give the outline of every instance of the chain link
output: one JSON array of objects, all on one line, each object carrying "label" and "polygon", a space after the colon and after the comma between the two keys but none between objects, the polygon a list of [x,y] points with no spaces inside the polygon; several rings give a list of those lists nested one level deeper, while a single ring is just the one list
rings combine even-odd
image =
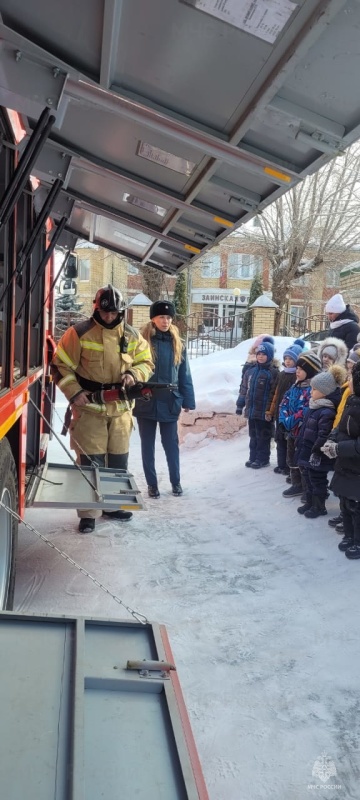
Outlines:
[{"label": "chain link", "polygon": [[55,545],[45,536],[28,523],[21,519],[19,515],[0,500],[0,506],[6,510],[9,514],[33,533],[42,541],[55,551],[73,566],[81,573],[90,579],[95,585],[101,589],[117,603],[123,607],[135,620],[144,625],[149,624],[147,617],[139,612],[136,611],[127,605],[115,594],[102,583],[93,576],[84,568],[72,559],[68,554],[61,550]]}]

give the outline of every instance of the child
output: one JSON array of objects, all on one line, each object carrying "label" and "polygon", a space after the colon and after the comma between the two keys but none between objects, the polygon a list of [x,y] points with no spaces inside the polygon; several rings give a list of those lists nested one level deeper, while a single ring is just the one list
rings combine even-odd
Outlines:
[{"label": "child", "polygon": [[[352,393],[351,373],[356,363],[360,362],[360,355],[359,350],[350,350],[346,363],[347,371],[347,380],[341,388],[341,398],[333,425],[333,429],[337,428],[341,419],[344,409],[348,399]],[[340,534],[344,532],[342,516],[342,512],[340,511],[339,515],[330,519],[328,522],[329,526],[335,528],[336,532]]]},{"label": "child", "polygon": [[338,364],[345,366],[346,360],[348,353],[348,349],[345,343],[340,339],[333,337],[329,337],[322,342],[322,343],[319,347],[317,353],[321,362],[323,370],[328,370],[331,365]]},{"label": "child", "polygon": [[284,431],[287,438],[287,464],[290,469],[291,486],[283,492],[283,497],[292,497],[302,494],[302,485],[300,471],[296,463],[295,449],[296,437],[298,436],[303,419],[304,411],[308,406],[310,397],[310,379],[321,372],[321,363],[315,352],[311,351],[307,351],[299,356],[296,366],[296,382],[285,394],[279,409],[279,424]]},{"label": "child", "polygon": [[349,397],[337,429],[332,432],[332,439],[323,444],[322,451],[330,458],[336,458],[334,475],[330,487],[335,494],[340,497],[340,503],[343,517],[344,537],[338,546],[340,550],[345,552],[346,557],[350,559],[360,559],[360,553],[360,363],[354,366],[351,378],[354,393]]},{"label": "child", "polygon": [[[246,362],[244,363],[241,376],[241,383],[248,369],[256,365],[256,353],[258,346],[264,342],[268,342],[274,345],[274,339],[271,335],[265,334],[259,334],[255,339],[249,349]],[[242,386],[240,384],[239,393]]]},{"label": "child", "polygon": [[265,418],[267,408],[271,405],[279,369],[273,365],[274,347],[270,342],[264,342],[257,347],[256,356],[256,364],[247,370],[242,381],[236,407],[236,413],[241,415],[245,407],[245,415],[248,419],[250,440],[249,445],[249,459],[244,466],[258,469],[268,466],[270,457],[270,446],[272,431],[272,423]]},{"label": "child", "polygon": [[325,506],[328,484],[327,475],[332,466],[328,457],[321,452],[321,448],[329,437],[341,397],[340,387],[344,382],[346,374],[345,369],[339,365],[333,365],[325,372],[315,375],[311,381],[311,395],[309,403],[309,407],[304,416],[303,424],[297,442],[297,463],[300,468],[304,483],[306,487],[306,502],[296,510],[301,514],[312,519],[327,513]]},{"label": "child", "polygon": [[277,449],[277,465],[273,471],[278,474],[288,475],[290,470],[286,463],[287,451],[287,442],[284,431],[279,424],[278,416],[280,404],[286,391],[293,385],[296,379],[296,363],[305,345],[304,340],[297,339],[294,343],[285,350],[283,354],[283,364],[284,368],[278,375],[276,387],[272,402],[268,412],[265,418],[269,421],[275,421],[275,438]]}]

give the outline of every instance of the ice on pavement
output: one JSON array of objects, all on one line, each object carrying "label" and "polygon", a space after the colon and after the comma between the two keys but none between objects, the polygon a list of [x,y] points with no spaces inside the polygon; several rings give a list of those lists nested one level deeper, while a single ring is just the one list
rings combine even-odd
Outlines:
[{"label": "ice on pavement", "polygon": [[[130,523],[99,522],[95,535],[78,535],[76,512],[28,509],[27,520],[132,606],[152,620],[166,624],[211,800],[301,800],[313,796],[334,800],[359,800],[360,691],[359,686],[360,638],[358,634],[360,563],[348,561],[336,548],[340,538],[327,524],[327,518],[308,521],[295,512],[300,499],[283,499],[284,480],[270,468],[255,472],[245,468],[248,438],[244,431],[229,441],[209,441],[181,451],[183,497],[171,496],[164,456],[158,444],[160,500],[146,500],[138,437],[135,431],[129,464],[144,495],[146,509],[136,513]],[[24,529],[21,533],[15,610],[125,618],[119,606],[60,556]],[[210,398],[215,377],[226,398],[237,396],[241,364],[248,350],[246,343],[230,353],[216,354],[191,363],[198,395]],[[52,441],[49,460],[63,460],[61,448]],[[330,515],[337,513],[337,500],[332,496],[327,503]],[[314,766],[318,759],[334,768],[320,772]],[[59,403],[58,410],[63,417],[66,405]],[[282,342],[277,342],[277,355],[281,355]]]}]

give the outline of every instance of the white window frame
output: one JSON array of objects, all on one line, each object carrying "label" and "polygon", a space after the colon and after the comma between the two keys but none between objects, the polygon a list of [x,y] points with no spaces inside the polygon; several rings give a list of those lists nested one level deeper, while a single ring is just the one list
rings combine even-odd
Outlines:
[{"label": "white window frame", "polygon": [[203,278],[220,278],[221,272],[221,258],[220,254],[216,254],[205,256],[206,262],[201,265],[201,274]]},{"label": "white window frame", "polygon": [[255,276],[262,273],[263,265],[263,260],[261,256],[245,253],[230,253],[228,257],[228,279],[233,280],[237,279],[242,280],[247,280],[252,281]]},{"label": "white window frame", "polygon": [[[91,267],[90,262],[90,258],[82,258],[80,257],[78,261],[78,267],[79,281],[84,283],[86,282],[90,282],[90,271]],[[83,271],[85,271],[87,275],[87,277],[83,277]]]}]

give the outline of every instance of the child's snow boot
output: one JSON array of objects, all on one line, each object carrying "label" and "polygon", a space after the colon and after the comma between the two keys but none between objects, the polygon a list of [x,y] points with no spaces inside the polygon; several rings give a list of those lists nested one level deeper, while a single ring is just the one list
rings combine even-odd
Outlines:
[{"label": "child's snow boot", "polygon": [[325,498],[317,495],[313,495],[312,506],[309,510],[304,513],[304,517],[312,519],[328,514],[325,506]]},{"label": "child's snow boot", "polygon": [[352,537],[346,536],[344,536],[342,540],[338,545],[338,549],[343,552],[345,552],[353,545],[353,541]]},{"label": "child's snow boot", "polygon": [[300,471],[296,468],[291,468],[290,470],[291,486],[287,489],[283,491],[282,495],[285,497],[291,497],[301,495],[303,491],[300,476]]},{"label": "child's snow boot", "polygon": [[304,514],[312,508],[312,494],[306,493],[304,502],[303,500],[303,495],[301,499],[303,503],[304,504],[297,508],[298,513],[302,515]]}]

